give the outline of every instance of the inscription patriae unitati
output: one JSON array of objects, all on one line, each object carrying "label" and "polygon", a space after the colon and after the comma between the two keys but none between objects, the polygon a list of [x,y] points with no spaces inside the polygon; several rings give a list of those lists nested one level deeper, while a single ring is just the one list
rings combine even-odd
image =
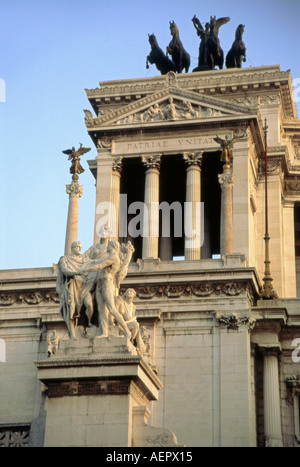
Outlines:
[{"label": "inscription patriae unitati", "polygon": [[165,151],[173,151],[195,149],[204,149],[217,150],[219,148],[212,136],[205,136],[201,137],[196,137],[174,138],[137,141],[112,141],[112,154],[138,154],[142,152]]}]

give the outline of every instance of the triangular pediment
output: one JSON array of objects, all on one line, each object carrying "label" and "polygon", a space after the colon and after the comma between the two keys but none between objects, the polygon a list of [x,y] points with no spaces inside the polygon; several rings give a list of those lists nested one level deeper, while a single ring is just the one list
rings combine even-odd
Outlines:
[{"label": "triangular pediment", "polygon": [[108,111],[104,115],[100,114],[95,120],[86,110],[86,123],[88,127],[94,127],[145,125],[152,125],[156,123],[171,122],[211,119],[248,115],[254,111],[243,106],[219,99],[199,94],[195,92],[183,90],[177,87],[169,87],[165,89],[117,109]]}]

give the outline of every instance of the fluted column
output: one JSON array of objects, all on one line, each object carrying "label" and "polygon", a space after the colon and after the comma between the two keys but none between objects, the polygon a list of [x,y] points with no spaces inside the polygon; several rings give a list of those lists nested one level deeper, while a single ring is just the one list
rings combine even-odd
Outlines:
[{"label": "fluted column", "polygon": [[265,439],[267,447],[280,447],[283,445],[282,438],[280,404],[279,377],[278,358],[278,347],[267,348],[263,347],[264,359],[264,372],[263,376],[264,398],[264,419]]},{"label": "fluted column", "polygon": [[112,165],[111,193],[110,200],[111,205],[111,209],[109,215],[109,224],[111,231],[111,240],[118,240],[119,236],[119,216],[120,194],[120,183],[122,164],[122,157],[118,157],[120,158],[115,159]]},{"label": "fluted column", "polygon": [[202,230],[201,221],[201,170],[203,151],[196,153],[184,153],[183,156],[188,166],[186,174],[186,188],[185,217],[184,225],[185,233],[185,260],[199,260],[201,255],[201,228]]},{"label": "fluted column", "polygon": [[234,177],[231,171],[231,168],[229,164],[224,164],[223,169],[223,173],[218,175],[221,188],[221,215],[220,238],[220,251],[221,255],[229,254],[233,252],[233,223],[232,200],[232,190],[234,183]]},{"label": "fluted column", "polygon": [[66,185],[66,191],[69,196],[69,202],[67,224],[66,230],[65,247],[65,255],[71,255],[71,246],[74,241],[77,241],[78,225],[78,211],[79,197],[81,197],[83,192],[82,185],[79,185],[78,180],[72,180],[72,184]]},{"label": "fluted column", "polygon": [[144,205],[145,203],[143,234],[143,240],[142,257],[143,259],[150,258],[158,258],[159,232],[159,173],[161,155],[142,156],[142,160],[146,168]]}]

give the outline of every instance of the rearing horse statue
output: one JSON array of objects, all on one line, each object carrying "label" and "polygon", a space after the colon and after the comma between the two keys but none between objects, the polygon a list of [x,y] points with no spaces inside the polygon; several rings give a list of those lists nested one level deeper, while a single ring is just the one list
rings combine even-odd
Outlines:
[{"label": "rearing horse statue", "polygon": [[211,15],[210,20],[210,31],[206,42],[207,50],[207,63],[209,68],[214,69],[216,65],[221,69],[223,68],[224,60],[224,54],[222,49],[220,46],[220,42],[218,36],[219,28],[223,25],[230,21],[229,17],[220,18],[216,21],[216,16],[212,17]]},{"label": "rearing horse statue", "polygon": [[179,31],[177,26],[174,22],[170,22],[170,31],[173,38],[169,44],[166,49],[167,54],[170,54],[174,63],[175,63],[177,73],[182,73],[183,68],[187,74],[189,69],[190,63],[190,56],[185,50],[179,36]]},{"label": "rearing horse statue", "polygon": [[242,61],[245,62],[246,60],[246,48],[244,43],[242,40],[242,36],[244,32],[245,25],[240,24],[237,28],[236,31],[235,36],[235,40],[233,43],[231,48],[227,54],[226,59],[226,67],[229,68],[241,68],[242,66]]},{"label": "rearing horse statue", "polygon": [[146,67],[148,70],[149,64],[155,64],[156,68],[160,71],[162,75],[166,74],[170,71],[176,72],[176,67],[172,60],[167,57],[159,46],[155,35],[153,34],[149,35],[148,33],[148,37],[151,48],[151,51],[146,60]]}]

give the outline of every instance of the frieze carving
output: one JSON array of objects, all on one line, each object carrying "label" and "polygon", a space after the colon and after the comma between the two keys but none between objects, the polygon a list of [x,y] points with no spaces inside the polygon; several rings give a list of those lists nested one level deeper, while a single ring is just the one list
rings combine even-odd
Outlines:
[{"label": "frieze carving", "polygon": [[175,435],[171,432],[170,433],[166,432],[164,432],[157,435],[157,436],[153,438],[149,437],[147,439],[148,446],[155,447],[168,447],[177,446],[181,446],[183,445],[178,445]]},{"label": "frieze carving", "polygon": [[264,105],[277,104],[281,103],[280,102],[280,96],[277,94],[273,94],[275,95],[261,96],[260,99],[260,103]]},{"label": "frieze carving", "polygon": [[255,324],[255,319],[251,318],[248,314],[230,313],[217,313],[216,316],[217,320],[219,321],[220,325],[225,327],[229,330],[238,330],[241,325],[247,325],[250,330],[252,330]]},{"label": "frieze carving", "polygon": [[16,304],[20,304],[37,305],[41,303],[51,303],[49,302],[59,303],[59,299],[58,295],[55,291],[44,290],[36,292],[29,291],[21,293],[17,292],[4,292],[0,293],[0,306],[8,306]]},{"label": "frieze carving", "polygon": [[300,143],[299,143],[294,146],[295,158],[298,160],[300,160]]},{"label": "frieze carving", "polygon": [[193,285],[186,291],[188,292],[190,291],[192,295],[194,295],[198,297],[207,297],[211,295],[216,292],[217,292],[218,295],[220,291],[220,289],[216,289],[213,284],[207,283],[202,284]]},{"label": "frieze carving", "polygon": [[99,138],[97,144],[97,149],[110,149],[112,146],[112,139],[110,138]]},{"label": "frieze carving", "polygon": [[[159,91],[156,89],[155,94],[141,98],[136,101],[121,107],[117,109],[113,109],[97,116],[92,122],[90,113],[86,121],[88,128],[90,128],[110,122],[117,124],[139,123],[157,120],[161,121],[190,119],[197,118],[206,118],[230,115],[234,112],[240,114],[250,114],[252,110],[245,106],[239,105],[231,101],[225,100],[220,101],[214,97],[203,95],[199,96],[198,92],[183,90],[174,86],[169,86]],[[170,96],[170,89],[176,97]],[[193,101],[200,101],[198,104]]]},{"label": "frieze carving", "polygon": [[174,100],[171,96],[164,105],[155,104],[146,110],[126,117],[115,122],[119,125],[121,124],[142,123],[160,121],[168,121],[188,119],[194,119],[216,117],[226,114],[217,109],[206,107],[200,105],[196,106],[187,100],[183,102],[174,102]]},{"label": "frieze carving", "polygon": [[239,105],[245,106],[253,108],[257,108],[259,106],[260,100],[259,96],[250,96],[246,97],[242,97],[230,99],[234,102]]},{"label": "frieze carving", "polygon": [[285,190],[288,191],[294,192],[300,191],[300,180],[298,179],[294,180],[286,180],[285,183]]},{"label": "frieze carving", "polygon": [[298,165],[296,166],[291,164],[290,160],[288,160],[287,163],[288,172],[300,172],[300,166]]},{"label": "frieze carving", "polygon": [[166,87],[178,87],[178,85],[177,76],[175,72],[174,72],[171,71],[166,74],[165,79],[166,79],[165,84]]},{"label": "frieze carving", "polygon": [[[275,157],[277,158],[270,158],[272,157],[268,158],[267,167],[267,171],[268,175],[279,175],[281,172],[281,158]],[[265,171],[265,161],[262,159],[259,160],[258,168],[260,173],[264,173]]]},{"label": "frieze carving", "polygon": [[72,380],[70,381],[55,382],[53,383],[51,382],[47,383],[47,393],[48,397],[56,398],[54,397],[93,395],[125,395],[129,394],[130,390],[130,381],[125,380],[121,382],[116,380],[106,381],[78,381]]},{"label": "frieze carving", "polygon": [[[160,285],[151,285],[135,286],[136,294],[137,298],[144,300],[144,299],[161,298],[165,297],[170,298],[179,298],[183,296],[209,297],[211,295],[237,296],[248,291],[248,287],[246,282],[227,282],[223,283],[201,282],[196,283],[185,283],[168,285],[164,284]],[[30,291],[21,293],[17,292],[4,292],[0,293],[0,306],[25,305],[35,305],[53,303],[60,304],[59,295],[53,290],[41,290],[37,292]],[[128,288],[121,286],[119,295],[123,295]]]},{"label": "frieze carving", "polygon": [[[226,282],[222,283],[204,282],[200,282],[198,283],[188,284],[158,285],[135,286],[136,296],[141,300],[166,297],[172,299],[189,296],[204,297],[208,297],[212,295],[221,296],[221,295],[230,296],[238,296],[247,292],[248,290],[248,286],[246,282]],[[122,287],[120,291],[121,295],[125,292],[126,288]]]}]

